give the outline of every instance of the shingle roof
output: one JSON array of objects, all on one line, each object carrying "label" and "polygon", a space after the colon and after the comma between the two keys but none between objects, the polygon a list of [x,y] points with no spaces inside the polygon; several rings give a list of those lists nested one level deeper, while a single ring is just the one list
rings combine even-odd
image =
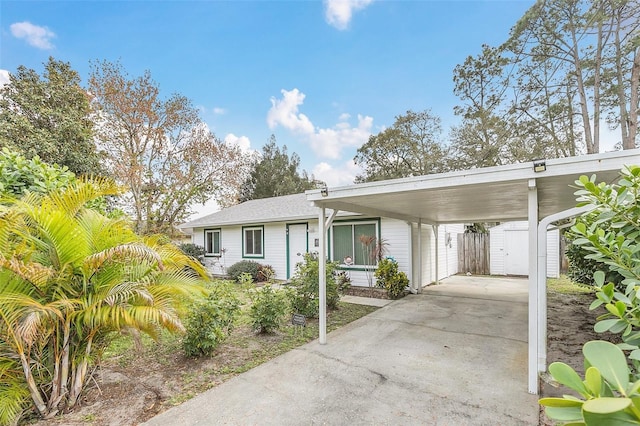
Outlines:
[{"label": "shingle roof", "polygon": [[319,209],[306,199],[306,195],[304,193],[253,200],[229,207],[214,213],[177,226],[181,229],[226,225],[253,224],[268,222],[287,221],[300,219],[317,218],[319,213]]}]

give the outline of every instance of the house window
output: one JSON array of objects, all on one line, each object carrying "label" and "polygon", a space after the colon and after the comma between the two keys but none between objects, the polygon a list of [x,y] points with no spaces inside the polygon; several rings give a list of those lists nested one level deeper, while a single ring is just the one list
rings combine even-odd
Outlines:
[{"label": "house window", "polygon": [[221,229],[216,229],[214,230],[205,230],[205,256],[221,256]]},{"label": "house window", "polygon": [[[376,265],[376,260],[374,254],[377,240],[378,230],[378,226],[377,222],[355,222],[353,223],[337,224],[332,227],[333,238],[332,239],[332,259],[341,263],[351,264],[355,266],[359,266]],[[351,261],[345,262],[345,258]]]},{"label": "house window", "polygon": [[264,229],[261,225],[260,227],[243,227],[243,257],[264,257],[263,246],[264,248]]}]

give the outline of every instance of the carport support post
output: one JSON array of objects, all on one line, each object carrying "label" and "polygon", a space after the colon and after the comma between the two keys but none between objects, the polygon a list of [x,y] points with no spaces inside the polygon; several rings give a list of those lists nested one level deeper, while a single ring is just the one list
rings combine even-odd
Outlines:
[{"label": "carport support post", "polygon": [[417,233],[418,256],[418,267],[417,280],[415,284],[417,294],[422,292],[422,282],[423,258],[422,235],[422,221],[423,220],[419,219],[417,225],[418,235]]},{"label": "carport support post", "polygon": [[440,225],[436,224],[432,226],[435,237],[435,269],[434,267],[435,273],[435,279],[434,281],[436,285],[439,284],[439,226]]},{"label": "carport support post", "polygon": [[528,183],[528,193],[529,247],[529,298],[528,307],[529,311],[528,322],[528,391],[532,394],[538,394],[539,389],[538,374],[538,342],[539,338],[538,333],[538,281],[537,279],[538,271],[538,197],[536,179],[530,179]]},{"label": "carport support post", "polygon": [[319,242],[319,253],[318,257],[319,269],[319,340],[319,344],[326,344],[326,233],[325,216],[326,210],[323,205],[320,209],[318,224],[319,232],[318,238]]}]

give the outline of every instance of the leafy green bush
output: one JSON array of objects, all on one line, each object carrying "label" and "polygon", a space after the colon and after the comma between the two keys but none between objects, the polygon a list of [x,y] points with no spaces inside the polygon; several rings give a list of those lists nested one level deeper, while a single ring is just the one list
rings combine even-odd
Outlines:
[{"label": "leafy green bush", "polygon": [[[578,236],[571,232],[567,232],[567,236],[570,242],[567,246],[566,255],[569,261],[569,268],[567,274],[570,279],[576,283],[588,285],[595,285],[593,278],[595,271],[604,271],[606,274],[606,282],[613,282],[617,285],[625,278],[617,272],[609,270],[609,266],[604,263],[588,257],[592,253],[580,245],[572,243]],[[578,221],[587,224],[590,222],[588,217],[578,219]]]},{"label": "leafy green bush", "polygon": [[250,295],[252,302],[249,313],[252,322],[252,326],[255,331],[259,333],[270,333],[278,329],[284,316],[288,310],[288,306],[286,292],[282,290],[277,290],[267,284],[261,288],[251,290]]},{"label": "leafy green bush", "polygon": [[569,424],[593,426],[608,425],[627,425],[640,423],[640,392],[640,381],[631,382],[632,375],[622,350],[612,343],[604,341],[590,341],[584,345],[583,352],[587,368],[584,381],[570,366],[560,362],[554,362],[549,367],[549,372],[556,381],[568,387],[579,394],[581,399],[567,394],[562,398],[543,398],[539,400],[540,405],[545,406],[545,413],[549,418]]},{"label": "leafy green bush", "polygon": [[0,194],[5,195],[12,195],[18,197],[22,196],[26,191],[45,194],[56,190],[68,188],[76,179],[75,175],[65,167],[58,166],[57,164],[51,165],[43,162],[36,156],[29,160],[17,153],[11,151],[5,147],[0,152]]},{"label": "leafy green bush", "polygon": [[233,328],[234,320],[239,310],[240,303],[233,288],[224,282],[217,282],[208,297],[194,308],[187,319],[186,334],[182,344],[185,354],[190,357],[211,355],[219,344],[229,335]]},{"label": "leafy green bush", "polygon": [[[596,183],[594,177],[581,176],[576,183],[580,188],[576,193],[578,197],[578,206],[593,205],[595,210],[578,220],[571,230],[576,237],[573,243],[588,254],[584,257],[602,265],[602,269],[593,274],[597,299],[590,305],[591,310],[603,305],[607,312],[599,317],[594,329],[598,332],[607,331],[621,335],[624,342],[617,346],[610,343],[597,341],[589,342],[583,348],[586,370],[584,381],[569,367],[561,363],[553,363],[548,370],[556,380],[579,393],[585,400],[569,396],[562,398],[542,398],[539,403],[545,406],[549,417],[573,424],[604,425],[640,424],[640,382],[638,375],[640,360],[640,206],[637,201],[640,197],[640,166],[629,166],[622,171],[622,177],[616,184]],[[624,278],[618,283],[610,282],[606,284],[607,272],[615,272]],[[622,349],[631,351],[626,360]],[[631,372],[628,366],[629,360],[636,371]]]},{"label": "leafy green bush", "polygon": [[[291,305],[294,312],[302,314],[308,317],[317,317],[319,313],[319,263],[317,255],[310,253],[304,253],[304,262],[299,263],[294,276],[291,281],[294,289],[291,295]],[[327,307],[332,310],[337,308],[340,296],[338,292],[338,288],[335,277],[335,273],[338,263],[336,262],[326,262],[326,285]]]},{"label": "leafy green bush", "polygon": [[409,284],[409,281],[405,273],[398,271],[398,264],[393,258],[386,258],[379,261],[378,266],[374,274],[376,278],[376,286],[382,288],[386,289],[390,298],[396,299],[402,296],[406,288]]},{"label": "leafy green bush", "polygon": [[191,243],[183,243],[178,246],[183,253],[196,259],[201,263],[204,264],[203,261],[205,253],[205,248],[201,246]]},{"label": "leafy green bush", "polygon": [[227,270],[227,275],[232,279],[238,282],[239,278],[243,273],[250,273],[254,282],[258,281],[258,276],[260,269],[260,264],[254,261],[248,260],[244,260],[231,265]]},{"label": "leafy green bush", "polygon": [[579,205],[592,205],[596,207],[586,220],[578,221],[572,228],[572,232],[578,237],[573,242],[589,253],[586,257],[607,266],[608,270],[616,272],[624,278],[618,285],[612,282],[605,284],[607,278],[604,271],[597,271],[594,275],[597,299],[591,305],[592,310],[602,305],[606,308],[607,313],[599,317],[594,330],[601,332],[607,331],[621,335],[625,344],[624,348],[632,351],[630,357],[640,361],[640,301],[638,297],[640,293],[640,205],[636,202],[640,197],[640,167],[632,166],[623,170],[622,177],[617,184],[595,183],[595,176],[588,178],[582,175],[576,183],[582,188],[577,192]]}]

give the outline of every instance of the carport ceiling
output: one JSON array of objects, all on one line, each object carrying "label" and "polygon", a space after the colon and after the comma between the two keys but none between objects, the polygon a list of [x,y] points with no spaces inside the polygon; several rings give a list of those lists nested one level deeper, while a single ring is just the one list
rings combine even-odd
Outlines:
[{"label": "carport ceiling", "polygon": [[539,219],[575,206],[575,181],[582,175],[596,174],[598,181],[612,182],[617,180],[624,165],[640,164],[640,149],[551,160],[546,160],[546,171],[534,172],[533,162],[441,174],[422,176],[331,188],[324,197],[321,190],[307,191],[307,198],[317,205],[332,209],[400,219],[415,222],[421,220],[425,223],[456,223],[482,221],[526,220],[528,216],[528,198],[529,186],[534,180],[538,191]]}]

